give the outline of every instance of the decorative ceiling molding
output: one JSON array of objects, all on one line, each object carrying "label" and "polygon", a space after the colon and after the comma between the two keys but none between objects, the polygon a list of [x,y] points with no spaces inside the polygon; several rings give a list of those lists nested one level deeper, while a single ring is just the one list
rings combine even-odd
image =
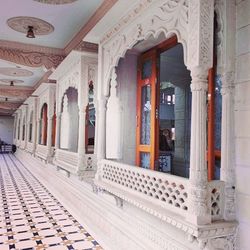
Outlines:
[{"label": "decorative ceiling molding", "polygon": [[39,2],[45,4],[51,4],[55,5],[66,4],[72,3],[78,0],[35,0],[33,1]]},{"label": "decorative ceiling molding", "polygon": [[65,56],[61,55],[51,54],[46,53],[36,52],[29,50],[21,50],[17,49],[7,48],[0,47],[0,59],[1,59],[26,66],[33,67],[39,67],[43,66],[48,70],[57,67],[65,57]]},{"label": "decorative ceiling molding", "polygon": [[18,32],[26,34],[29,27],[29,26],[33,27],[33,31],[35,35],[46,35],[52,33],[54,30],[54,26],[49,23],[41,19],[34,17],[23,16],[19,16],[17,17],[13,17],[7,20],[7,23],[10,28]]},{"label": "decorative ceiling molding", "polygon": [[17,87],[1,85],[0,90],[0,97],[15,98],[19,99],[18,100],[22,99],[26,99],[27,98],[33,93],[34,89],[35,88],[25,87]]},{"label": "decorative ceiling molding", "polygon": [[0,48],[16,49],[19,50],[27,51],[41,53],[49,54],[62,55],[64,56],[65,54],[64,50],[59,48],[46,47],[46,46],[35,45],[23,43],[17,42],[12,41],[0,40]]},{"label": "decorative ceiling molding", "polygon": [[23,103],[21,102],[4,102],[0,101],[0,109],[6,109],[15,110]]},{"label": "decorative ceiling molding", "polygon": [[65,53],[67,54],[72,50],[78,46],[79,46],[82,40],[87,34],[103,17],[113,6],[118,0],[104,0],[102,4],[101,5],[91,17],[88,21],[80,30],[76,36],[68,43],[64,49]]}]

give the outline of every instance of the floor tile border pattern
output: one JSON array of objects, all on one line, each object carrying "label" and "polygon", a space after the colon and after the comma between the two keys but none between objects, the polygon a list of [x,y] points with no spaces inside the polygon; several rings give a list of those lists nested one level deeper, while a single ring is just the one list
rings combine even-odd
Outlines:
[{"label": "floor tile border pattern", "polygon": [[[48,247],[64,246],[64,249],[75,249],[72,244],[83,241],[87,241],[91,242],[93,247],[89,248],[83,248],[86,249],[97,250],[102,249],[98,243],[91,236],[73,217],[49,191],[24,165],[19,159],[12,155],[1,155],[5,163],[5,166],[1,166],[0,172],[1,190],[1,196],[3,197],[5,212],[7,220],[6,221],[6,225],[8,237],[8,241],[6,242],[9,246],[9,249],[16,249],[15,246],[16,241],[14,240],[13,235],[11,223],[9,219],[9,213],[4,184],[4,181],[2,173],[2,167],[5,167],[14,187],[17,192],[17,195],[21,203],[23,210],[32,232],[34,237],[33,238],[36,242],[36,249],[45,249]],[[39,236],[39,229],[36,228],[36,225],[32,219],[28,210],[27,204],[25,203],[20,190],[13,174],[13,171],[16,175],[17,179],[18,175],[31,192],[47,218],[49,223],[53,224],[53,229],[57,231],[57,236],[62,238],[62,242],[53,244],[43,244],[42,239],[52,237],[55,235]],[[73,224],[65,225],[59,225],[56,220],[52,217],[58,214],[52,214],[48,207],[41,199],[36,191],[31,184],[31,183],[37,186],[44,191],[59,208],[58,210],[63,212]],[[70,235],[75,233],[82,233],[85,239],[70,240],[66,237]],[[66,233],[62,231],[62,229],[72,225],[77,227],[80,231],[68,232]],[[46,230],[51,228],[44,228],[41,230]],[[23,248],[26,250],[35,248]],[[1,248],[1,241],[0,243],[0,250]]]}]

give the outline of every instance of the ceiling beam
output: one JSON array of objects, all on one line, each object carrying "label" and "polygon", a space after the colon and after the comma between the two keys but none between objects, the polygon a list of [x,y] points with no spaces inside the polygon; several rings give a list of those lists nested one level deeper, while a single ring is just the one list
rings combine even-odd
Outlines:
[{"label": "ceiling beam", "polygon": [[78,47],[81,42],[83,39],[88,33],[104,16],[113,6],[118,0],[104,0],[100,7],[98,8],[88,21],[80,30],[74,38],[68,43],[64,49],[65,53],[67,54],[72,50]]}]

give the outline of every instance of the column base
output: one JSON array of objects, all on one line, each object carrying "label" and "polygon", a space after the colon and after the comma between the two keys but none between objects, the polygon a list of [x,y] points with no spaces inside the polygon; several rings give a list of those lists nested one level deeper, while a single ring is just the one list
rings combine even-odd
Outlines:
[{"label": "column base", "polygon": [[191,214],[188,214],[186,218],[187,221],[195,225],[202,225],[211,224],[211,216],[209,214],[200,216],[195,215]]}]

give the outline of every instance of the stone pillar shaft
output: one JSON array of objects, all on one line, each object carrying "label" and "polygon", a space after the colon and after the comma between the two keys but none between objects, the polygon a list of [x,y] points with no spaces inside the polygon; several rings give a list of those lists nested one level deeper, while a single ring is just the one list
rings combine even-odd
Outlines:
[{"label": "stone pillar shaft", "polygon": [[54,116],[48,118],[48,128],[47,139],[47,143],[48,153],[49,159],[52,155],[52,125],[53,117]]},{"label": "stone pillar shaft", "polygon": [[85,157],[85,124],[86,112],[84,108],[82,106],[79,111],[79,123],[78,140],[78,172],[84,171],[86,167],[84,163]]},{"label": "stone pillar shaft", "polygon": [[56,118],[56,135],[55,148],[58,149],[60,148],[60,134],[61,118],[61,113],[57,113]]},{"label": "stone pillar shaft", "polygon": [[209,213],[208,204],[208,191],[207,186],[208,182],[207,177],[206,146],[206,126],[207,108],[206,104],[207,94],[207,78],[208,72],[200,68],[196,68],[191,71],[192,81],[191,87],[192,93],[192,105],[191,128],[191,139],[190,172],[190,178],[189,201],[189,211],[187,219],[191,222],[195,224],[206,224],[211,222],[211,217]]},{"label": "stone pillar shaft", "polygon": [[222,98],[222,133],[221,138],[222,136],[221,153],[221,180],[225,182],[225,202],[224,219],[229,220],[235,220],[235,183],[234,160],[234,112],[233,114],[234,100],[233,95],[234,89],[233,85],[234,77],[234,72],[227,72],[222,79],[222,92],[221,90]]},{"label": "stone pillar shaft", "polygon": [[106,110],[107,100],[104,96],[101,100],[98,100],[98,119],[97,136],[98,134],[97,141],[97,160],[105,159],[106,157],[106,117]]}]

